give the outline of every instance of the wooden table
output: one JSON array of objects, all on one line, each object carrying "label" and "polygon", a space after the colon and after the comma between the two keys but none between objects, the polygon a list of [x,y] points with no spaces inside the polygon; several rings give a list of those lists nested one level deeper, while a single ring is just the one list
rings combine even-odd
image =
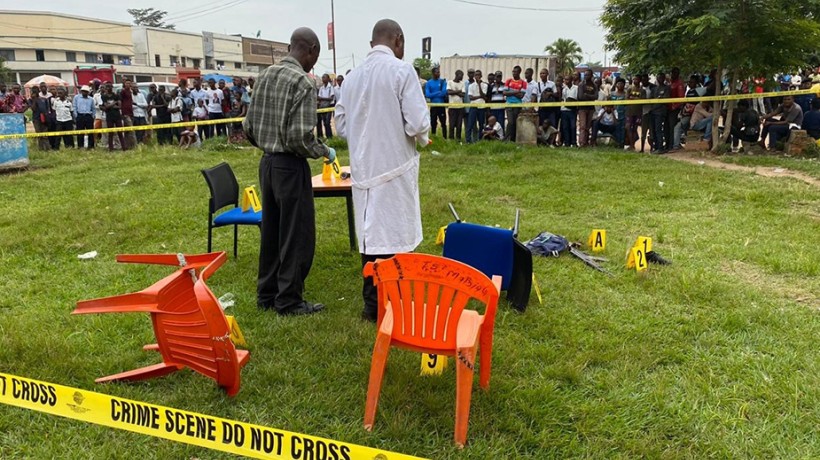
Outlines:
[{"label": "wooden table", "polygon": [[[352,196],[351,180],[349,178],[344,180],[336,178],[332,173],[329,180],[323,180],[322,175],[320,174],[312,177],[312,186],[315,199],[316,198],[345,197],[346,202],[350,248],[354,252],[357,247]],[[343,166],[340,171],[350,173],[350,166]]]}]

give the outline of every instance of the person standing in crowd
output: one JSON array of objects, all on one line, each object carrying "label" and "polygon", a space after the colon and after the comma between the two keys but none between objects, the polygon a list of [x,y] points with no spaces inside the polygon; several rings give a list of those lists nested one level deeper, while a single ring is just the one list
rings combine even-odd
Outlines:
[{"label": "person standing in crowd", "polygon": [[[133,114],[133,127],[139,127],[147,125],[147,117],[148,103],[144,95],[141,93],[136,85],[131,85],[130,91],[132,96]],[[134,131],[135,137],[137,143],[143,143],[145,138],[146,131],[141,129]]]},{"label": "person standing in crowd", "polygon": [[[168,112],[170,116],[170,123],[177,125],[180,125],[183,121],[183,103],[179,88],[175,88],[170,92],[171,99],[168,105]],[[173,142],[173,138],[176,137],[178,143],[180,139],[181,127],[175,126],[170,129],[171,133],[168,137],[169,141]]]},{"label": "person standing in crowd", "polygon": [[193,79],[193,89],[189,92],[190,96],[193,100],[193,107],[199,107],[199,100],[204,100],[207,104],[208,100],[208,95],[206,91],[202,87],[200,79]]},{"label": "person standing in crowd", "polygon": [[[209,87],[206,91],[208,98],[208,104],[209,120],[219,120],[224,119],[224,115],[222,108],[225,93],[216,87],[216,81],[212,78],[208,80]],[[218,124],[216,125],[208,125],[208,137],[212,137],[215,135],[225,135],[225,129],[224,124]]]},{"label": "person standing in crowd", "polygon": [[[561,106],[561,123],[560,132],[564,147],[577,147],[577,116],[575,106]],[[564,80],[564,86],[562,90],[562,102],[573,102],[577,101],[578,93],[578,86],[573,85],[573,76],[567,76]]]},{"label": "person standing in crowd", "polygon": [[7,94],[5,101],[6,113],[25,113],[28,108],[25,96],[21,95],[21,88],[19,84],[15,83],[12,87],[11,93]]},{"label": "person standing in crowd", "polygon": [[[652,129],[652,121],[651,111],[654,105],[646,103],[641,105],[642,109],[641,122],[641,153],[645,153],[645,145]],[[654,88],[654,85],[650,83],[649,75],[645,73],[641,77],[641,90],[643,99],[651,99]],[[650,149],[652,149],[652,139],[650,139]]]},{"label": "person standing in crowd", "polygon": [[[166,93],[165,86],[160,85],[158,89],[152,85],[152,88],[157,92],[151,96],[150,109],[155,110],[157,115],[153,119],[153,125],[166,125],[171,123],[171,117],[169,111],[169,105],[171,102],[171,96]],[[173,135],[170,128],[166,127],[154,130],[156,131],[157,144],[162,145],[173,143]]]},{"label": "person standing in crowd", "polygon": [[[322,86],[318,90],[317,100],[319,109],[327,109],[333,107],[336,102],[335,96],[329,74],[323,74],[321,78],[322,80]],[[331,126],[332,112],[324,112],[322,113],[318,113],[318,119],[316,127],[317,135],[319,138],[324,137],[328,139],[333,137]]]},{"label": "person standing in crowd", "polygon": [[335,80],[336,84],[334,87],[334,93],[335,101],[339,101],[341,97],[342,87],[342,85],[344,81],[344,76],[340,74],[341,75],[337,75]]},{"label": "person standing in crowd", "polygon": [[[484,124],[486,110],[482,107],[472,107],[468,114],[468,119],[466,131],[466,143],[476,143],[479,139],[481,128]],[[475,70],[474,75],[474,80],[469,86],[469,92],[470,104],[475,105],[485,104],[488,93],[489,84],[482,81],[482,70]]]},{"label": "person standing in crowd", "polygon": [[249,77],[247,81],[248,85],[247,87],[247,91],[249,98],[252,98],[255,84],[255,80],[254,77]]},{"label": "person standing in crowd", "polygon": [[321,47],[317,35],[309,28],[298,28],[291,36],[288,57],[260,72],[243,126],[250,143],[264,151],[259,168],[260,191],[263,207],[257,291],[257,304],[264,309],[275,309],[279,315],[305,315],[321,311],[325,306],[308,302],[303,297],[306,279],[310,271],[315,251],[315,211],[310,168],[306,159],[326,157],[328,162],[335,161],[335,150],[321,143],[313,134],[317,119],[317,96],[315,84],[306,74],[317,62]]},{"label": "person standing in crowd", "polygon": [[[232,107],[230,113],[230,118],[244,118],[247,113],[247,109],[250,102],[250,98],[247,93],[242,89],[241,86],[234,87]],[[246,137],[241,122],[231,123],[231,131],[229,137],[229,143],[241,143],[245,141]]]},{"label": "person standing in crowd", "polygon": [[[627,150],[634,150],[635,144],[639,138],[638,128],[641,124],[642,105],[638,104],[631,104],[626,107],[626,140]],[[632,76],[631,84],[626,88],[627,100],[638,100],[643,98],[643,93],[641,87],[641,79],[639,75]]]},{"label": "person standing in crowd", "polygon": [[522,102],[527,103],[533,103],[537,102],[537,96],[533,99],[531,88],[534,83],[533,79],[534,73],[534,68],[527,68],[524,72],[524,81],[526,82],[527,88],[523,97],[522,98]]},{"label": "person standing in crowd", "polygon": [[[205,99],[198,99],[197,102],[197,106],[193,112],[193,117],[194,121],[204,121],[208,120],[208,113]],[[198,125],[197,130],[200,138],[206,138],[205,136],[208,130],[207,131],[208,126],[204,125]]]},{"label": "person standing in crowd", "polygon": [[[31,106],[33,125],[36,133],[48,132],[48,118],[51,107],[50,97],[52,97],[48,90],[47,86],[44,82],[39,85],[37,90],[32,90]],[[51,150],[51,143],[48,137],[38,137],[38,145],[41,150]]]},{"label": "person standing in crowd", "polygon": [[[106,83],[101,97],[103,109],[106,113],[106,125],[108,128],[123,127],[121,112],[121,103],[120,96],[113,91],[113,85],[110,83]],[[127,150],[124,138],[123,132],[120,131],[115,134],[118,139],[122,150]],[[108,139],[108,145],[109,151],[114,151],[114,135],[110,132]]]},{"label": "person standing in crowd", "polygon": [[[124,127],[133,127],[134,110],[133,101],[133,94],[131,90],[131,83],[129,79],[125,78],[123,81],[123,87],[119,92],[122,121]],[[122,146],[124,150],[134,148],[137,142],[135,132],[136,131],[131,130],[124,132],[125,144]]]},{"label": "person standing in crowd", "polygon": [[[56,131],[61,131],[70,132],[74,130],[73,109],[71,100],[66,97],[66,91],[63,87],[57,90],[57,96],[51,99],[52,105],[52,109],[55,114],[56,124]],[[66,148],[74,148],[74,141],[73,136],[69,134],[62,135],[63,142]],[[54,136],[55,141],[53,145],[54,150],[59,150],[60,146],[60,137]]]},{"label": "person standing in crowd", "polygon": [[[425,89],[425,95],[430,102],[436,104],[447,103],[447,81],[441,77],[439,67],[432,68],[432,78],[428,80]],[[445,139],[447,138],[446,113],[446,108],[438,106],[430,108],[430,115],[432,126],[432,132],[435,136],[437,129],[437,122],[440,122],[442,129],[442,134]]]},{"label": "person standing in crowd", "polygon": [[[512,77],[505,82],[506,89],[504,93],[507,104],[521,104],[526,94],[527,86],[527,82],[520,78],[521,71],[521,67],[516,65],[512,71]],[[506,139],[515,143],[517,130],[516,127],[517,119],[521,109],[520,107],[506,109],[507,120],[506,129]]]},{"label": "person standing in crowd", "polygon": [[[665,122],[665,141],[667,150],[673,148],[675,144],[674,133],[674,128],[678,122],[683,105],[682,103],[672,103],[667,105],[667,112]],[[670,73],[670,79],[668,82],[670,98],[685,98],[685,88],[680,76],[680,69],[677,67],[673,67]]]},{"label": "person standing in crowd", "polygon": [[[590,132],[592,126],[594,105],[586,105],[578,107],[577,114],[578,121],[577,121],[579,136],[578,142],[580,147],[585,147],[589,145]],[[582,101],[589,102],[598,100],[599,90],[594,81],[593,73],[591,69],[587,69],[584,74],[584,77],[578,88],[578,93],[577,100]]]},{"label": "person standing in crowd", "polygon": [[467,79],[464,85],[464,92],[463,103],[468,105],[464,109],[463,123],[464,123],[465,140],[469,141],[467,137],[466,137],[468,121],[469,121],[469,112],[472,110],[469,106],[471,102],[469,94],[469,89],[470,85],[474,82],[475,70],[470,68],[467,72]]},{"label": "person standing in crowd", "polygon": [[187,87],[180,84],[179,89],[179,95],[182,100],[182,114],[183,122],[191,122],[192,113],[194,106],[194,101],[192,95]]},{"label": "person standing in crowd", "polygon": [[[95,78],[91,81],[92,91],[92,95],[95,102],[96,110],[95,114],[94,129],[100,129],[105,127],[106,123],[106,116],[105,111],[102,106],[102,96],[104,92],[104,87],[100,80]],[[97,145],[101,142],[103,146],[107,143],[108,137],[108,133],[103,133],[99,134],[94,134]]]},{"label": "person standing in crowd", "polygon": [[[57,98],[57,88],[54,86],[49,87],[49,92],[51,96],[49,99],[49,104],[47,116],[47,126],[49,132],[57,132],[57,124],[56,113],[54,109],[53,101]],[[60,136],[49,136],[48,138],[51,150],[58,150],[60,143]]]},{"label": "person standing in crowd", "polygon": [[0,82],[0,113],[5,113],[6,111],[6,99],[8,95],[7,91],[7,87],[6,83],[2,82]]},{"label": "person standing in crowd", "polygon": [[[508,88],[504,85],[503,74],[500,70],[493,75],[492,79],[488,79],[489,102],[493,104],[503,104],[506,102],[506,98],[505,94]],[[491,108],[489,111],[491,115],[496,117],[497,121],[504,127],[506,118],[505,116],[506,110],[503,106],[496,108]],[[479,131],[481,131],[483,125],[479,125]]]},{"label": "person standing in crowd", "polygon": [[[652,122],[651,128],[652,142],[652,148],[650,153],[662,154],[667,152],[665,141],[666,138],[664,126],[666,121],[667,110],[667,104],[655,103],[650,110],[650,115]],[[656,83],[651,92],[651,99],[668,99],[670,96],[670,87],[666,83],[666,77],[663,72],[659,72],[656,77]]]},{"label": "person standing in crowd", "polygon": [[[539,72],[539,80],[528,85],[528,91],[530,94],[530,102],[537,103],[544,103],[557,102],[556,95],[556,86],[554,82],[549,80],[549,70],[545,68]],[[541,107],[537,110],[539,117],[539,125],[542,125],[545,120],[549,119],[551,126],[556,126],[557,122],[556,111],[557,107]]]},{"label": "person standing in crowd", "polygon": [[[337,106],[336,121],[339,134],[348,140],[350,148],[351,179],[357,232],[362,264],[391,257],[398,253],[412,252],[422,240],[422,228],[418,185],[419,156],[414,144],[428,145],[431,123],[424,97],[416,81],[412,65],[403,62],[405,41],[401,27],[394,20],[384,19],[377,22],[372,31],[371,51],[362,65],[348,75],[345,94]],[[376,323],[378,305],[377,290],[371,278],[364,278],[362,292],[364,304],[362,318]]]},{"label": "person standing in crowd", "polygon": [[[465,85],[463,79],[464,75],[462,70],[456,70],[454,79],[449,83],[447,88],[448,100],[449,104],[462,104],[465,96]],[[448,138],[461,141],[462,137],[462,131],[464,111],[463,107],[453,107],[448,108],[449,128]]]},{"label": "person standing in crowd", "polygon": [[[73,99],[74,117],[76,120],[76,126],[77,130],[88,130],[93,129],[96,107],[93,99],[90,95],[90,87],[86,85],[81,87],[80,94],[75,95]],[[94,149],[94,134],[77,134],[77,148]]]},{"label": "person standing in crowd", "polygon": [[[218,89],[222,91],[223,95],[222,102],[222,113],[226,115],[231,111],[231,105],[232,95],[224,80],[225,79],[219,79]],[[226,136],[228,132],[227,125],[223,124],[223,126]]]}]

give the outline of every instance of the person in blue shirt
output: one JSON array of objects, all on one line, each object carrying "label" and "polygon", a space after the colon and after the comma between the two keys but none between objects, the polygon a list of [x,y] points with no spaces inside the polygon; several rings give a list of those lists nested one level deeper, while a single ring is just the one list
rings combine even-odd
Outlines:
[{"label": "person in blue shirt", "polygon": [[[804,114],[808,113],[811,109],[811,105],[812,101],[816,98],[816,94],[802,94],[794,97],[795,103],[800,106]],[[810,79],[807,79],[801,83],[800,89],[803,90],[811,89],[812,84]]]},{"label": "person in blue shirt", "polygon": [[[425,95],[431,103],[446,103],[448,98],[447,89],[447,82],[440,77],[440,69],[436,67],[432,69],[432,78],[426,82],[425,89]],[[435,136],[437,129],[437,122],[440,121],[442,129],[442,133],[445,139],[447,138],[446,119],[446,107],[430,107],[431,131]]]},{"label": "person in blue shirt", "polygon": [[[76,130],[82,130],[93,129],[94,122],[94,118],[96,114],[96,109],[93,98],[90,95],[90,87],[85,85],[81,87],[80,94],[75,95],[73,100],[74,116],[76,120]],[[77,144],[78,148],[94,149],[94,134],[87,135],[77,135]]]},{"label": "person in blue shirt", "polygon": [[802,128],[806,131],[808,135],[816,140],[820,140],[820,98],[816,98],[811,101],[811,110],[804,114]]}]

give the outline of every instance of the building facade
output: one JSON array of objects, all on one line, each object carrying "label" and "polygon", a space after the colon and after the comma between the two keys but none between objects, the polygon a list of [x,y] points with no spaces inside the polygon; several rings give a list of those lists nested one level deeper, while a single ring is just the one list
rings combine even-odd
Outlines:
[{"label": "building facade", "polygon": [[481,70],[484,75],[484,81],[489,72],[502,71],[505,79],[512,77],[512,69],[517,65],[522,68],[522,79],[524,69],[534,68],[534,78],[537,79],[541,68],[549,69],[551,81],[555,76],[557,59],[553,56],[525,55],[501,55],[485,56],[481,55],[469,56],[456,56],[442,57],[439,62],[442,77],[449,80],[453,78],[456,70],[462,70],[466,74],[468,69]]},{"label": "building facade", "polygon": [[[215,72],[245,78],[256,76],[261,69],[279,60],[287,54],[287,45],[282,43],[209,32],[196,33],[133,25],[125,23],[48,12],[0,11],[0,56],[11,71],[11,81],[23,84],[35,77],[45,74],[56,76],[74,85],[74,70],[77,66],[98,65],[114,65],[118,81],[125,77],[138,82],[177,82],[177,70],[195,71],[200,70],[203,74]],[[254,51],[267,54],[268,59],[255,55]]]}]

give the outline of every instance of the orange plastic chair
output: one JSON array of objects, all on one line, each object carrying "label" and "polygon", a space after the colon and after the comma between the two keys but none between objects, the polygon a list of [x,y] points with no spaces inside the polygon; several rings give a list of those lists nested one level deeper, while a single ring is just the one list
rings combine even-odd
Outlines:
[{"label": "orange plastic chair", "polygon": [[240,370],[249,360],[249,351],[236,350],[230,338],[230,329],[226,318],[216,298],[204,282],[227,260],[225,252],[197,255],[117,255],[117,262],[168,265],[175,265],[180,267],[177,271],[140,292],[78,302],[77,307],[71,314],[142,312],[150,313],[157,342],[143,348],[158,351],[164,359],[162,363],[97,379],[97,383],[116,381],[138,381],[166,375],[187,367],[215,380],[220,387],[224,388],[229,396],[234,396],[240,390]]},{"label": "orange plastic chair", "polygon": [[[426,353],[456,357],[456,392],[455,443],[462,448],[466,442],[474,371],[479,343],[481,348],[479,385],[485,390],[489,388],[494,323],[501,284],[501,276],[493,276],[492,281],[481,272],[461,262],[437,256],[422,254],[400,254],[388,259],[366,264],[363,270],[364,277],[372,276],[379,293],[380,321],[372,359],[364,421],[365,430],[371,431],[373,426],[388,354],[391,346]],[[484,316],[465,307],[471,298],[486,304]]]}]

